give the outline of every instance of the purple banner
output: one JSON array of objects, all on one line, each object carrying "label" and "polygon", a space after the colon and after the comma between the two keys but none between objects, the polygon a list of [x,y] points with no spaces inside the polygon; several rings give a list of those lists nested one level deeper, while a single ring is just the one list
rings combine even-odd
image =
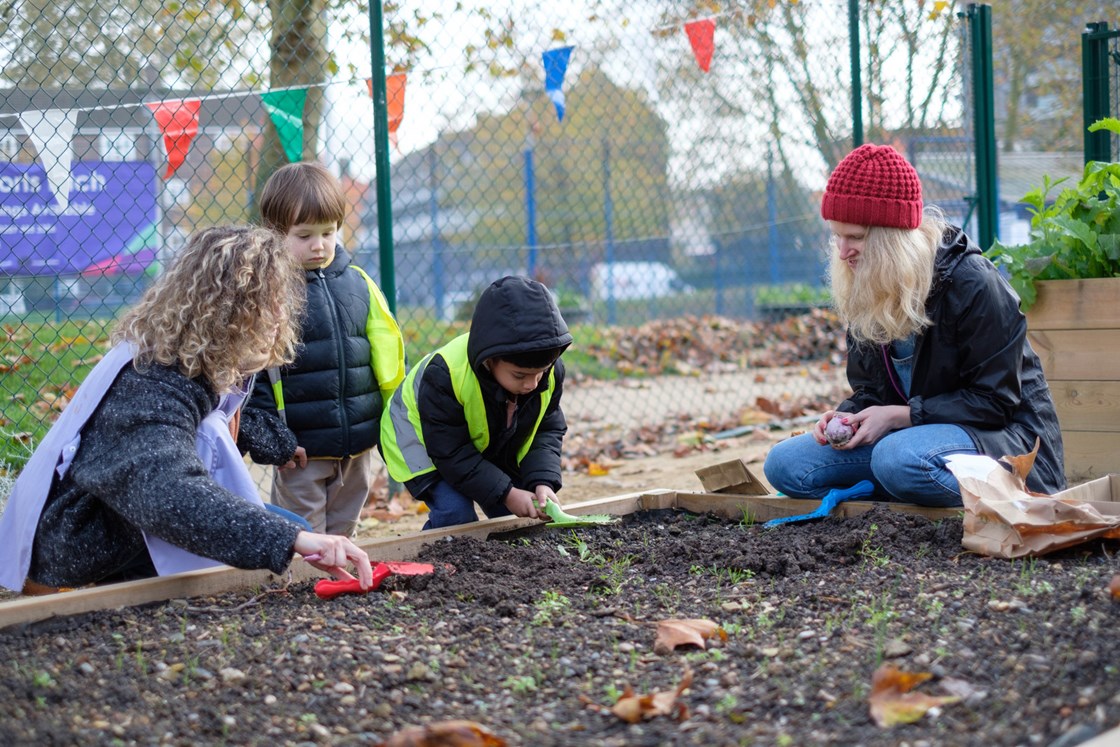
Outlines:
[{"label": "purple banner", "polygon": [[72,168],[72,184],[69,203],[63,212],[59,213],[43,168],[36,164],[0,164],[0,274],[29,276],[78,274],[95,267],[128,267],[128,271],[142,271],[154,258],[158,250],[155,170],[147,162],[107,162],[91,161],[75,163]]}]

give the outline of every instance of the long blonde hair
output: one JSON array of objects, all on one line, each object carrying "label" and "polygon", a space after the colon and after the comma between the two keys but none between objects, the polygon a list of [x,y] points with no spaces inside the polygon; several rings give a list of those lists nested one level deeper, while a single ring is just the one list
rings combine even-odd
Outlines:
[{"label": "long blonde hair", "polygon": [[293,360],[299,337],[299,318],[305,302],[305,283],[301,270],[277,233],[263,228],[226,226],[205,229],[194,234],[170,265],[119,322],[112,335],[114,342],[132,341],[138,348],[134,364],[139,368],[154,363],[177,366],[184,376],[205,379],[218,394],[234,389],[250,371],[241,370],[247,360],[268,360],[261,367],[285,364]]},{"label": "long blonde hair", "polygon": [[926,212],[921,225],[915,229],[901,229],[873,226],[868,228],[855,271],[839,258],[834,237],[831,246],[829,274],[834,305],[856,341],[884,344],[919,333],[932,323],[926,313],[926,303],[933,283],[936,257],[947,224],[939,211],[931,207]]}]

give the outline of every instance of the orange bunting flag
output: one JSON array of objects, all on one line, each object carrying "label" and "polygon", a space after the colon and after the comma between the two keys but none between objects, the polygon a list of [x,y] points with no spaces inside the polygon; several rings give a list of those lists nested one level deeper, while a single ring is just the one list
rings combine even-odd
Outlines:
[{"label": "orange bunting flag", "polygon": [[148,107],[153,113],[163,137],[168,156],[168,168],[163,178],[166,179],[173,175],[186,158],[192,140],[198,132],[201,99],[187,99],[147,103]]},{"label": "orange bunting flag", "polygon": [[709,71],[714,49],[714,39],[715,23],[714,19],[703,19],[687,23],[684,27],[699,67],[705,72]]},{"label": "orange bunting flag", "polygon": [[[386,96],[389,139],[394,147],[398,147],[397,132],[403,120],[406,79],[406,73],[398,72],[386,76]],[[371,98],[373,97],[372,79],[366,79],[368,92]]]}]

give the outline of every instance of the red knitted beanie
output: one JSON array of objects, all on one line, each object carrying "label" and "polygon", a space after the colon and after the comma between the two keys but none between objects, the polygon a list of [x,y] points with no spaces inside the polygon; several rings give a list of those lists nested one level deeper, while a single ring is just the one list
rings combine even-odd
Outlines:
[{"label": "red knitted beanie", "polygon": [[837,166],[828,180],[821,208],[822,218],[863,226],[877,226],[910,229],[918,228],[922,221],[923,202],[920,179],[915,169],[893,147],[865,144],[849,153]]}]

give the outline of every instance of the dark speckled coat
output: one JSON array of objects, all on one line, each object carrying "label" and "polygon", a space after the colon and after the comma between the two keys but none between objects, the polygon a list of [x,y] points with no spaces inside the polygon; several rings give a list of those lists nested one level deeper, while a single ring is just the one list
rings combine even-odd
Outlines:
[{"label": "dark speckled coat", "polygon": [[[298,526],[251,504],[216,484],[198,458],[195,439],[200,422],[217,406],[218,397],[202,382],[184,377],[176,368],[154,365],[139,373],[129,364],[121,372],[82,431],[82,440],[67,474],[53,484],[38,525],[28,578],[50,586],[78,586],[101,581],[147,555],[142,531],[204,556],[241,568],[267,568],[279,574],[290,564]],[[295,441],[287,430],[267,433],[258,428],[259,443],[238,445],[273,463],[284,463],[295,450]]]}]

